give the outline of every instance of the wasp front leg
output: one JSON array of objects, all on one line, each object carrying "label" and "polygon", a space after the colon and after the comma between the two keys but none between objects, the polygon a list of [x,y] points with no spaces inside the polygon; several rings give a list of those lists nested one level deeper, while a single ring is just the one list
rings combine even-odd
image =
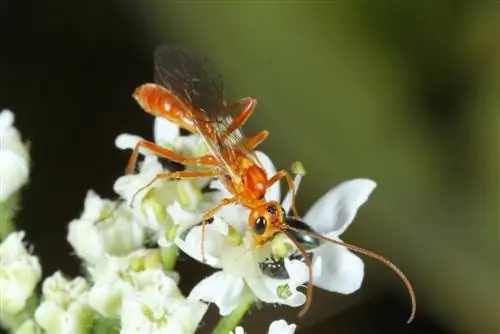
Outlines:
[{"label": "wasp front leg", "polygon": [[201,247],[201,251],[202,261],[205,262],[204,245],[205,236],[206,232],[206,227],[207,221],[208,221],[223,207],[230,204],[238,201],[238,197],[234,197],[232,198],[226,198],[222,200],[219,204],[203,215],[202,224],[202,234]]},{"label": "wasp front leg", "polygon": [[128,174],[132,173],[135,169],[137,162],[139,152],[140,148],[145,148],[161,157],[166,158],[172,161],[182,164],[195,164],[209,166],[216,166],[220,163],[211,155],[206,155],[198,157],[187,158],[171,150],[165,148],[154,143],[144,140],[140,140],[136,145],[131,155],[127,165],[126,172]]},{"label": "wasp front leg", "polygon": [[244,109],[234,118],[232,122],[226,130],[224,134],[222,139],[224,140],[233,132],[237,129],[244,125],[249,118],[252,114],[257,103],[256,99],[251,97],[247,97],[236,101],[229,106],[230,109],[234,108],[240,105],[245,105]]}]

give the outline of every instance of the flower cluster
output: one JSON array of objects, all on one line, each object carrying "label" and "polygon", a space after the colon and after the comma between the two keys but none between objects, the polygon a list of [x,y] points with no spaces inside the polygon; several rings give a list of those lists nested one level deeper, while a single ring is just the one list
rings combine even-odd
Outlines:
[{"label": "flower cluster", "polygon": [[[237,327],[246,310],[256,303],[280,304],[300,308],[306,301],[306,296],[297,289],[311,280],[315,286],[328,291],[349,294],[360,288],[364,274],[364,265],[360,258],[342,246],[322,242],[308,251],[312,260],[313,276],[309,277],[307,267],[293,242],[280,232],[263,247],[255,247],[252,232],[248,227],[249,210],[237,204],[224,206],[206,226],[202,258],[202,216],[230,194],[220,181],[214,178],[158,180],[142,191],[137,192],[159,173],[180,168],[174,164],[165,164],[154,154],[145,150],[139,152],[143,158],[136,173],[122,176],[115,181],[114,189],[121,199],[114,201],[102,198],[92,190],[88,191],[81,216],[69,223],[67,239],[83,263],[84,276],[70,279],[57,272],[43,281],[41,301],[30,313],[26,305],[41,277],[41,269],[37,259],[22,246],[23,232],[11,234],[0,246],[1,265],[2,319],[4,325],[32,334],[42,329],[50,333],[89,333],[92,328],[124,333],[194,333],[199,327],[210,303],[214,303],[223,319],[213,333],[244,333],[243,327]],[[356,179],[343,183],[332,189],[316,202],[301,220],[320,235],[337,240],[353,220],[360,206],[366,201],[376,185],[372,180]],[[198,134],[182,135],[178,126],[164,119],[156,118],[154,130],[155,143],[190,157],[208,153],[203,141]],[[217,269],[213,274],[203,279],[185,297],[178,287],[180,275],[174,271],[179,252]],[[282,199],[280,188],[277,184],[268,191],[265,199],[281,202],[286,214],[291,210],[291,192]],[[116,147],[125,150],[133,149],[142,138],[123,133],[116,140]],[[294,333],[296,326],[279,319],[270,325],[268,333]],[[262,152],[255,152],[268,174],[272,175],[277,171],[270,158]],[[27,311],[17,326],[10,325],[2,313],[15,316]],[[8,187],[10,193],[25,181],[27,171]],[[13,124],[11,115],[0,119],[0,127]],[[297,175],[294,182],[297,190],[303,176]],[[11,140],[19,137],[16,131],[11,130]],[[200,167],[182,166],[192,170]],[[2,176],[10,173],[0,169]],[[22,164],[22,159],[12,164]]]}]

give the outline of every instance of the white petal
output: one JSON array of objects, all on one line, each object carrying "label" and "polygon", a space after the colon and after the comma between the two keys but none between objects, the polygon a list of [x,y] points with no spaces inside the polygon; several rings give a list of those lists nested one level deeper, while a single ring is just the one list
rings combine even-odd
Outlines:
[{"label": "white petal", "polygon": [[[148,191],[147,188],[139,193],[136,192],[154,179],[157,175],[163,171],[163,169],[156,156],[146,156],[140,168],[140,173],[122,176],[117,179],[113,187],[115,192],[118,194],[130,205],[133,197],[137,193],[133,203],[133,207],[141,211],[141,203]],[[159,189],[163,183],[159,180],[158,180],[152,184],[151,188]]]},{"label": "white petal", "polygon": [[[261,163],[267,174],[269,178],[273,177],[277,172],[275,167],[271,159],[264,153],[260,151],[254,151],[257,157]],[[265,197],[267,201],[275,201],[279,202],[281,199],[280,183],[278,181],[268,190]]]},{"label": "white petal", "polygon": [[[344,247],[326,243],[314,251],[316,258],[321,259],[321,274],[319,277],[315,276],[314,285],[329,291],[345,294],[349,294],[354,292],[360,288],[364,277],[364,263],[359,257]],[[337,240],[341,240],[332,235],[328,235]]]},{"label": "white petal", "polygon": [[32,294],[42,274],[41,267],[38,258],[30,255],[23,243],[24,231],[10,233],[5,240],[0,245],[0,294],[1,298],[0,305],[0,312],[4,312],[14,314],[20,311],[25,307],[25,303]]},{"label": "white petal", "polygon": [[[227,247],[225,238],[220,232],[220,228],[211,224],[206,226],[204,244],[204,256],[207,264],[216,267],[219,265],[219,259]],[[202,234],[202,226],[194,226],[187,234],[184,240],[179,237],[175,238],[175,242],[180,249],[188,255],[201,262],[202,260],[201,246]]]},{"label": "white petal", "polygon": [[11,261],[14,261],[23,256],[29,255],[28,251],[23,243],[23,240],[25,236],[25,231],[19,231],[17,232],[13,232],[8,235],[0,244],[0,257],[2,260],[1,264],[5,264]]},{"label": "white petal", "polygon": [[[261,278],[249,278],[245,280],[257,298],[267,303],[276,303],[296,307],[303,305],[306,300],[306,296],[297,290],[295,286],[294,288],[289,280],[273,279],[263,275]],[[278,296],[278,291],[281,289],[287,290],[290,294],[287,296]]]},{"label": "white petal", "polygon": [[170,216],[175,224],[179,226],[177,233],[179,235],[183,233],[186,230],[196,225],[201,222],[203,214],[195,211],[187,210],[182,207],[177,200],[167,207],[167,212]]},{"label": "white petal", "polygon": [[230,333],[231,334],[245,334],[244,328],[240,326],[236,327],[233,332],[232,330]]},{"label": "white petal", "polygon": [[317,233],[326,233],[335,232],[335,236],[343,233],[353,220],[360,206],[365,203],[369,196],[376,186],[374,181],[367,179],[355,179],[344,182],[332,189],[328,192],[314,204],[304,217],[303,220],[313,228]]},{"label": "white petal", "polygon": [[210,182],[210,188],[214,189],[219,190],[221,198],[228,198],[233,196],[234,195],[230,193],[224,185],[219,179],[216,179]]},{"label": "white petal", "polygon": [[117,280],[117,281],[110,283],[96,283],[92,288],[89,294],[88,302],[91,307],[105,317],[117,317],[120,315],[122,307],[122,301],[123,295],[132,293],[134,291],[132,286],[126,282]]},{"label": "white petal", "polygon": [[20,154],[14,150],[8,149],[0,148],[0,202],[3,202],[24,185],[28,181],[29,171],[29,167],[27,157]]},{"label": "white petal", "polygon": [[141,137],[136,135],[126,134],[120,134],[115,140],[115,146],[118,148],[123,150],[128,149],[134,149],[138,142],[145,139]]},{"label": "white petal", "polygon": [[285,320],[281,319],[282,320],[277,320],[272,322],[269,328],[269,330],[268,334],[293,334],[295,331],[297,326],[294,324],[288,324]]},{"label": "white petal", "polygon": [[195,286],[187,299],[192,299],[215,303],[218,307],[222,316],[228,315],[230,313],[239,305],[243,290],[245,285],[243,279],[229,274],[223,271],[219,271],[204,279]]},{"label": "white petal", "polygon": [[7,129],[11,128],[14,122],[14,119],[15,117],[13,112],[7,109],[5,109],[0,112],[0,131],[3,132],[7,131]]},{"label": "white petal", "polygon": [[156,117],[154,124],[154,138],[156,143],[162,146],[167,145],[172,145],[177,137],[178,138],[180,133],[180,129],[178,125],[162,117]]}]

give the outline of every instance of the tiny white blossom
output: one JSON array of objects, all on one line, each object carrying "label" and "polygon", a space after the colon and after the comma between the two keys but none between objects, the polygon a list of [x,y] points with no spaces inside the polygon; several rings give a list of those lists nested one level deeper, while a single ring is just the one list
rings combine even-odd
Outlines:
[{"label": "tiny white blossom", "polygon": [[57,272],[45,280],[42,287],[43,295],[43,301],[35,312],[35,318],[38,324],[47,332],[56,334],[75,333],[89,333],[93,320],[93,312],[88,303],[88,293],[89,287],[84,278],[78,277],[72,280],[68,280],[59,272]]},{"label": "tiny white blossom", "polygon": [[9,110],[4,110],[0,112],[0,203],[7,199],[27,182],[29,174],[29,154],[26,146],[21,140],[20,132],[13,126],[14,120],[14,114]]},{"label": "tiny white blossom", "polygon": [[[294,333],[296,329],[296,325],[294,324],[288,324],[285,320],[281,319],[282,320],[277,320],[272,322],[269,327],[268,334],[292,334]],[[243,327],[239,326],[232,331],[228,334],[246,334]]]},{"label": "tiny white blossom", "polygon": [[105,317],[119,317],[122,312],[122,303],[126,296],[131,294],[136,290],[148,285],[155,285],[160,284],[161,277],[167,277],[176,282],[178,281],[178,275],[174,272],[166,272],[162,269],[161,256],[159,250],[150,250],[140,249],[124,257],[119,257],[107,256],[97,263],[95,267],[90,269],[94,284],[90,290],[89,299],[89,305]]},{"label": "tiny white blossom", "polygon": [[273,321],[270,326],[268,334],[293,334],[295,331],[297,326],[294,324],[288,324],[285,320],[281,319],[282,320]]},{"label": "tiny white blossom", "polygon": [[119,256],[127,254],[140,248],[143,244],[145,240],[145,233],[144,229],[134,216],[129,207],[123,203],[117,207],[115,202],[108,200],[101,199],[94,191],[90,190],[87,194],[84,205],[84,211],[79,219],[76,219],[69,223],[68,241],[74,249],[77,255],[90,264],[94,264],[98,261],[106,254]]},{"label": "tiny white blossom", "polygon": [[246,332],[245,332],[243,327],[239,326],[235,328],[233,332],[232,330],[229,334],[246,334]]},{"label": "tiny white blossom", "polygon": [[125,297],[123,304],[123,310],[121,318],[121,333],[126,334],[138,334],[142,333],[161,334],[190,334],[195,332],[208,308],[208,305],[200,301],[194,300],[189,300],[183,297],[177,286],[175,281],[168,277],[157,272],[157,284],[150,284],[146,285],[141,289],[136,289]]},{"label": "tiny white blossom", "polygon": [[28,299],[32,294],[37,284],[41,278],[42,270],[37,256],[32,256],[23,244],[24,231],[11,233],[1,244],[0,247],[0,311],[12,314],[22,311],[24,308]]}]

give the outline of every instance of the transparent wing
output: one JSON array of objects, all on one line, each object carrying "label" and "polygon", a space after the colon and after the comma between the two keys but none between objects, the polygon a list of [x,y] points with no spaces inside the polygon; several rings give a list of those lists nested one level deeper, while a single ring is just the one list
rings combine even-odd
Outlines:
[{"label": "transparent wing", "polygon": [[255,152],[248,144],[248,139],[241,128],[238,128],[228,135],[227,134],[227,129],[231,124],[234,118],[230,114],[229,112],[225,112],[223,116],[219,116],[214,123],[214,128],[216,128],[217,134],[221,143],[224,147],[229,148],[228,154],[233,154],[234,156],[229,158],[232,162],[236,157],[236,155],[243,155],[251,158],[258,166],[263,167]]},{"label": "transparent wing", "polygon": [[[188,117],[192,119],[195,127],[210,151],[220,163],[226,174],[232,178],[238,177],[233,167],[233,155],[227,150],[222,138],[222,133],[224,126],[221,122],[227,115],[227,106],[223,93],[223,84],[220,73],[214,63],[205,56],[187,51],[177,46],[163,45],[156,48],[154,55],[155,69],[155,82],[165,87],[176,96],[188,103],[194,110],[186,110]],[[205,117],[200,117],[193,114],[200,111]]]},{"label": "transparent wing", "polygon": [[226,109],[226,104],[223,93],[223,84],[220,73],[214,63],[208,57],[195,53],[189,52],[177,46],[163,45],[156,48],[154,55],[155,69],[154,77],[157,84],[161,84],[177,96],[188,102],[196,110],[203,112],[210,119],[215,118]]}]

